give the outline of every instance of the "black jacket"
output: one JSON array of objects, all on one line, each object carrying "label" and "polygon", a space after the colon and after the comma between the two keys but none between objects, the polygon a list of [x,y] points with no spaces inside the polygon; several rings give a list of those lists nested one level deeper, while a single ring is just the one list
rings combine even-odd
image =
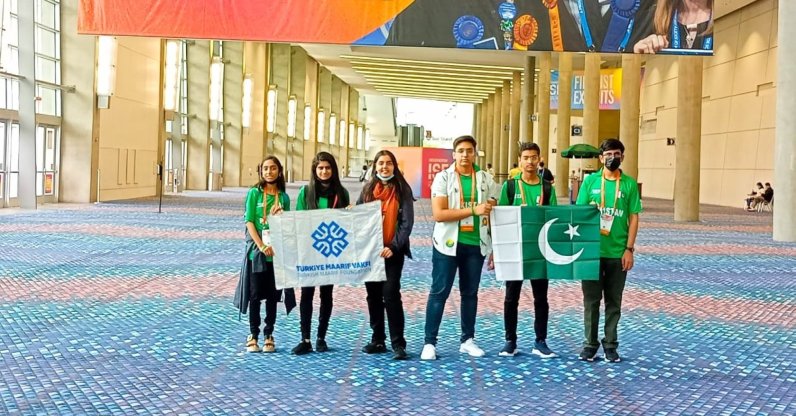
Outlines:
[{"label": "black jacket", "polygon": [[[408,184],[404,184],[401,188],[397,230],[392,241],[388,246],[395,255],[400,254],[412,258],[410,247],[410,236],[413,228],[414,220],[414,206],[413,208],[414,199],[412,191]],[[364,203],[364,193],[361,193],[356,203],[358,205]]]}]

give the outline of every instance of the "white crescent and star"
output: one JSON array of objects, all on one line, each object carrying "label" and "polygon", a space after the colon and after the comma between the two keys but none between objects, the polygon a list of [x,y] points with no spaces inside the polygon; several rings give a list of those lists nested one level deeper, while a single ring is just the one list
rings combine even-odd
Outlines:
[{"label": "white crescent and star", "polygon": [[[550,245],[548,239],[549,227],[559,219],[555,218],[545,223],[539,233],[538,239],[538,243],[540,251],[547,261],[556,265],[567,265],[572,263],[580,257],[584,250],[585,249],[580,249],[577,253],[567,256],[561,254],[555,251]],[[573,227],[572,224],[568,224],[569,229],[563,233],[570,235],[570,241],[576,236],[580,236],[578,229],[579,225]]]}]

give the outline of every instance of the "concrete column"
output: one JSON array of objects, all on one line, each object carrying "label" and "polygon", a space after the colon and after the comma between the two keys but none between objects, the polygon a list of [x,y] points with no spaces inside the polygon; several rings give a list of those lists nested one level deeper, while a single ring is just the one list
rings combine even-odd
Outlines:
[{"label": "concrete column", "polygon": [[500,134],[499,162],[495,169],[496,175],[500,175],[501,180],[508,172],[507,166],[508,162],[509,144],[509,130],[511,119],[511,81],[505,80],[504,79],[503,84],[501,100],[500,127]]},{"label": "concrete column", "polygon": [[[338,161],[340,172],[340,176],[344,177],[348,176],[349,159],[348,154],[349,145],[348,141],[349,123],[351,119],[350,116],[350,104],[349,97],[352,89],[346,84],[342,84],[340,100],[340,114],[338,118],[338,126],[336,126],[339,136],[339,154]],[[344,126],[342,129],[339,122],[344,120]]]},{"label": "concrete column", "polygon": [[540,56],[538,83],[538,93],[537,97],[538,101],[537,111],[538,135],[536,142],[541,148],[543,155],[550,155],[551,150],[549,145],[550,139],[550,89],[552,62],[551,52],[543,52]]},{"label": "concrete column", "polygon": [[266,93],[268,88],[267,77],[268,53],[266,44],[258,42],[245,42],[244,47],[244,73],[252,79],[253,84],[251,108],[251,119],[250,126],[242,130],[241,179],[241,183],[245,185],[256,183],[258,179],[256,167],[263,160],[265,153],[265,111]]},{"label": "concrete column", "polygon": [[674,221],[699,221],[700,155],[701,145],[701,119],[703,58],[682,56],[678,58],[678,91],[676,161],[674,193]]},{"label": "concrete column", "polygon": [[243,42],[224,42],[224,59],[229,63],[225,63],[224,80],[224,114],[225,126],[224,130],[223,179],[223,186],[237,187],[249,185],[248,181],[244,183],[241,180],[242,133],[241,116],[242,112],[243,74]]},{"label": "concrete column", "polygon": [[488,154],[487,163],[491,163],[496,174],[499,173],[500,149],[500,141],[502,130],[501,117],[503,88],[498,88],[496,91],[493,102],[493,117],[491,143],[491,154]]},{"label": "concrete column", "polygon": [[517,152],[520,139],[520,131],[522,125],[527,125],[526,121],[521,121],[520,117],[520,113],[522,82],[523,73],[518,71],[514,73],[512,81],[511,98],[510,127],[508,147],[506,157],[506,167],[505,174],[509,171],[518,158]]},{"label": "concrete column", "polygon": [[[270,44],[271,49],[270,78],[269,85],[276,85],[277,95],[277,105],[275,131],[270,135],[273,146],[268,147],[271,153],[281,160],[284,167],[287,162],[287,128],[288,100],[291,69],[291,46],[288,44]],[[267,114],[271,111],[266,108]]]},{"label": "concrete column", "polygon": [[288,100],[293,95],[296,101],[295,128],[295,133],[293,137],[288,137],[288,161],[284,171],[291,173],[288,175],[288,180],[292,182],[302,179],[305,166],[304,161],[305,144],[304,137],[304,111],[307,95],[306,81],[307,83],[307,64],[308,54],[301,48],[295,46],[291,48],[291,71]]},{"label": "concrete column", "polygon": [[98,119],[94,93],[95,69],[94,65],[86,65],[85,62],[96,63],[96,36],[77,35],[77,2],[61,2],[61,79],[63,85],[75,85],[75,93],[62,93],[62,107],[59,180],[59,201],[81,203],[96,202],[97,172],[99,160],[99,145]]},{"label": "concrete column", "polygon": [[329,134],[328,132],[330,138],[333,133],[335,136],[335,144],[329,143],[329,152],[335,157],[339,169],[342,169],[342,164],[340,158],[340,147],[339,126],[339,122],[342,116],[341,105],[341,97],[343,94],[343,82],[336,76],[332,74],[331,81],[331,113],[335,114],[336,118],[335,122],[333,124],[329,119]]},{"label": "concrete column", "polygon": [[620,132],[619,137],[625,147],[625,156],[622,166],[623,172],[635,178],[638,178],[638,164],[639,128],[641,76],[641,56],[633,54],[622,54],[622,103],[620,111]]},{"label": "concrete column", "polygon": [[[360,112],[361,108],[360,94],[352,87],[349,87],[348,100],[348,128],[351,129],[353,122],[353,131],[349,131],[348,135],[353,135],[353,141],[346,141],[347,145],[345,150],[347,154],[347,164],[350,168],[352,174],[357,175],[361,170],[361,166],[366,163],[364,159],[356,149],[357,141],[357,133],[361,118]],[[363,128],[363,136],[364,134],[364,126]]]},{"label": "concrete column", "polygon": [[570,122],[571,110],[572,54],[568,53],[560,53],[559,58],[558,105],[557,128],[557,152],[554,156],[556,157],[555,187],[557,195],[562,196],[568,195],[569,159],[560,157],[561,152],[570,145]]},{"label": "concrete column", "polygon": [[583,135],[584,143],[597,147],[599,138],[599,125],[600,111],[599,107],[600,101],[600,68],[601,58],[599,53],[589,53],[585,55],[584,90],[584,104]]},{"label": "concrete column", "polygon": [[324,67],[320,67],[319,74],[320,74],[319,87],[319,107],[324,110],[323,132],[318,131],[319,139],[319,144],[316,152],[325,151],[330,152],[331,150],[329,144],[329,118],[332,106],[332,75],[330,71]]},{"label": "concrete column", "polygon": [[210,143],[209,132],[209,91],[210,69],[210,41],[197,40],[193,44],[189,44],[187,49],[188,81],[188,113],[196,116],[189,119],[188,133],[188,149],[186,175],[186,189],[195,190],[208,190],[209,158],[209,147]]},{"label": "concrete column", "polygon": [[[533,124],[531,120],[531,116],[535,111],[534,101],[535,91],[534,84],[536,60],[535,56],[526,56],[521,93],[521,99],[519,121],[519,140],[522,142],[533,142]],[[510,164],[515,163],[516,155],[512,155],[509,160]]]},{"label": "concrete column", "polygon": [[484,152],[484,156],[482,159],[480,166],[486,169],[487,163],[491,160],[492,148],[492,138],[494,127],[493,128],[494,118],[494,98],[496,94],[490,94],[485,101],[484,114],[483,116],[485,120],[483,128],[483,136],[477,139],[479,144],[478,148]]},{"label": "concrete column", "polygon": [[19,126],[20,130],[19,151],[18,199],[21,209],[37,209],[36,190],[36,144],[35,87],[34,26],[34,2],[18,2],[18,61],[19,73],[23,78],[19,80]]},{"label": "concrete column", "polygon": [[486,159],[486,153],[484,150],[484,146],[486,143],[487,138],[488,124],[489,98],[484,99],[480,105],[479,118],[480,122],[479,125],[479,129],[477,132],[478,136],[476,138],[479,144],[478,149],[480,151],[484,151],[484,156],[479,158],[479,166],[484,166]]},{"label": "concrete column", "polygon": [[303,160],[304,166],[301,172],[301,179],[305,181],[309,180],[311,176],[311,169],[312,159],[319,150],[317,140],[317,120],[318,116],[317,112],[319,105],[319,64],[313,59],[308,57],[306,61],[305,92],[305,104],[310,106],[309,140],[304,141],[304,149]]},{"label": "concrete column", "polygon": [[[482,106],[480,103],[473,106],[473,113],[472,134],[476,139],[476,141],[480,140],[481,136],[480,135],[480,131],[481,125],[480,121]],[[482,165],[481,157],[476,154],[476,164]]]},{"label": "concrete column", "polygon": [[[785,41],[780,41],[778,47],[776,126],[774,169],[775,206],[773,217],[773,238],[778,241],[796,242],[796,221],[793,214],[796,210],[796,139],[796,118],[792,110],[796,107],[796,74],[792,69],[792,65],[796,60],[796,43]],[[779,1],[778,36],[780,40],[791,40],[796,34],[796,1]]]}]

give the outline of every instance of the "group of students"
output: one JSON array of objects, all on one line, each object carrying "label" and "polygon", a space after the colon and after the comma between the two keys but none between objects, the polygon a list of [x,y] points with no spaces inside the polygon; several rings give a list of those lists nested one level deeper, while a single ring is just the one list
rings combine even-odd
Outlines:
[{"label": "group of students", "polygon": [[[432,238],[432,280],[426,305],[424,345],[420,357],[423,361],[437,359],[436,346],[445,305],[458,272],[459,277],[461,332],[459,352],[475,357],[485,356],[485,352],[475,343],[475,327],[480,283],[484,262],[490,270],[494,268],[489,221],[490,212],[495,205],[539,206],[556,204],[555,188],[537,171],[542,151],[534,142],[520,145],[518,161],[521,171],[499,187],[490,173],[475,164],[477,141],[471,136],[461,136],[453,142],[454,163],[436,175],[431,186],[432,212],[435,222]],[[619,362],[617,328],[626,276],[634,263],[634,245],[638,228],[638,215],[642,209],[636,180],[618,169],[624,157],[624,146],[618,139],[609,139],[602,142],[600,160],[605,166],[584,180],[577,204],[594,205],[600,210],[601,252],[599,280],[583,281],[584,313],[584,344],[579,359],[594,362],[601,344],[606,362]],[[365,185],[357,203],[381,201],[385,247],[380,251],[386,266],[386,282],[366,283],[368,309],[372,332],[371,341],[362,348],[364,353],[386,353],[385,309],[394,359],[407,359],[400,283],[405,257],[411,257],[409,238],[414,224],[413,193],[398,168],[397,160],[391,152],[383,150],[375,154],[373,175]],[[281,292],[275,288],[271,258],[274,254],[268,238],[268,218],[290,208],[290,202],[284,190],[284,174],[278,159],[269,155],[262,163],[259,183],[248,192],[246,203],[247,251],[235,301],[242,313],[249,312],[250,333],[246,342],[247,352],[275,352],[273,333],[277,302],[283,297],[288,310],[296,304],[292,288]],[[311,181],[299,191],[296,209],[344,208],[349,205],[349,193],[341,186],[333,155],[322,151],[313,160]],[[534,299],[534,341],[532,353],[546,359],[558,356],[546,345],[549,314],[548,279],[535,279],[530,282]],[[504,306],[505,343],[499,356],[517,355],[518,306],[523,281],[506,282]],[[292,351],[296,356],[312,352],[310,326],[315,288],[302,288],[300,306],[302,340]],[[331,314],[333,286],[322,286],[319,325],[314,351],[321,352],[328,350],[325,338]],[[261,300],[266,302],[264,346],[258,344]],[[604,339],[598,341],[600,305],[605,297]]]}]

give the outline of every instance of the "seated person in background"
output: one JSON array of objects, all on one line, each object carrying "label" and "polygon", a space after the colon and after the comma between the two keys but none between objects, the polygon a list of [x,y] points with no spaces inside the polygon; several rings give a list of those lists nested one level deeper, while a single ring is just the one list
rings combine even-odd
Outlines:
[{"label": "seated person in background", "polygon": [[768,181],[765,184],[765,188],[757,193],[752,199],[749,210],[752,211],[756,210],[757,206],[763,202],[770,203],[773,199],[773,189]]},{"label": "seated person in background", "polygon": [[752,209],[752,205],[751,205],[754,199],[763,192],[764,188],[762,183],[761,182],[757,182],[756,184],[756,188],[753,189],[750,194],[747,194],[747,198],[745,199],[746,203],[746,207],[745,208],[746,210],[750,210]]}]

